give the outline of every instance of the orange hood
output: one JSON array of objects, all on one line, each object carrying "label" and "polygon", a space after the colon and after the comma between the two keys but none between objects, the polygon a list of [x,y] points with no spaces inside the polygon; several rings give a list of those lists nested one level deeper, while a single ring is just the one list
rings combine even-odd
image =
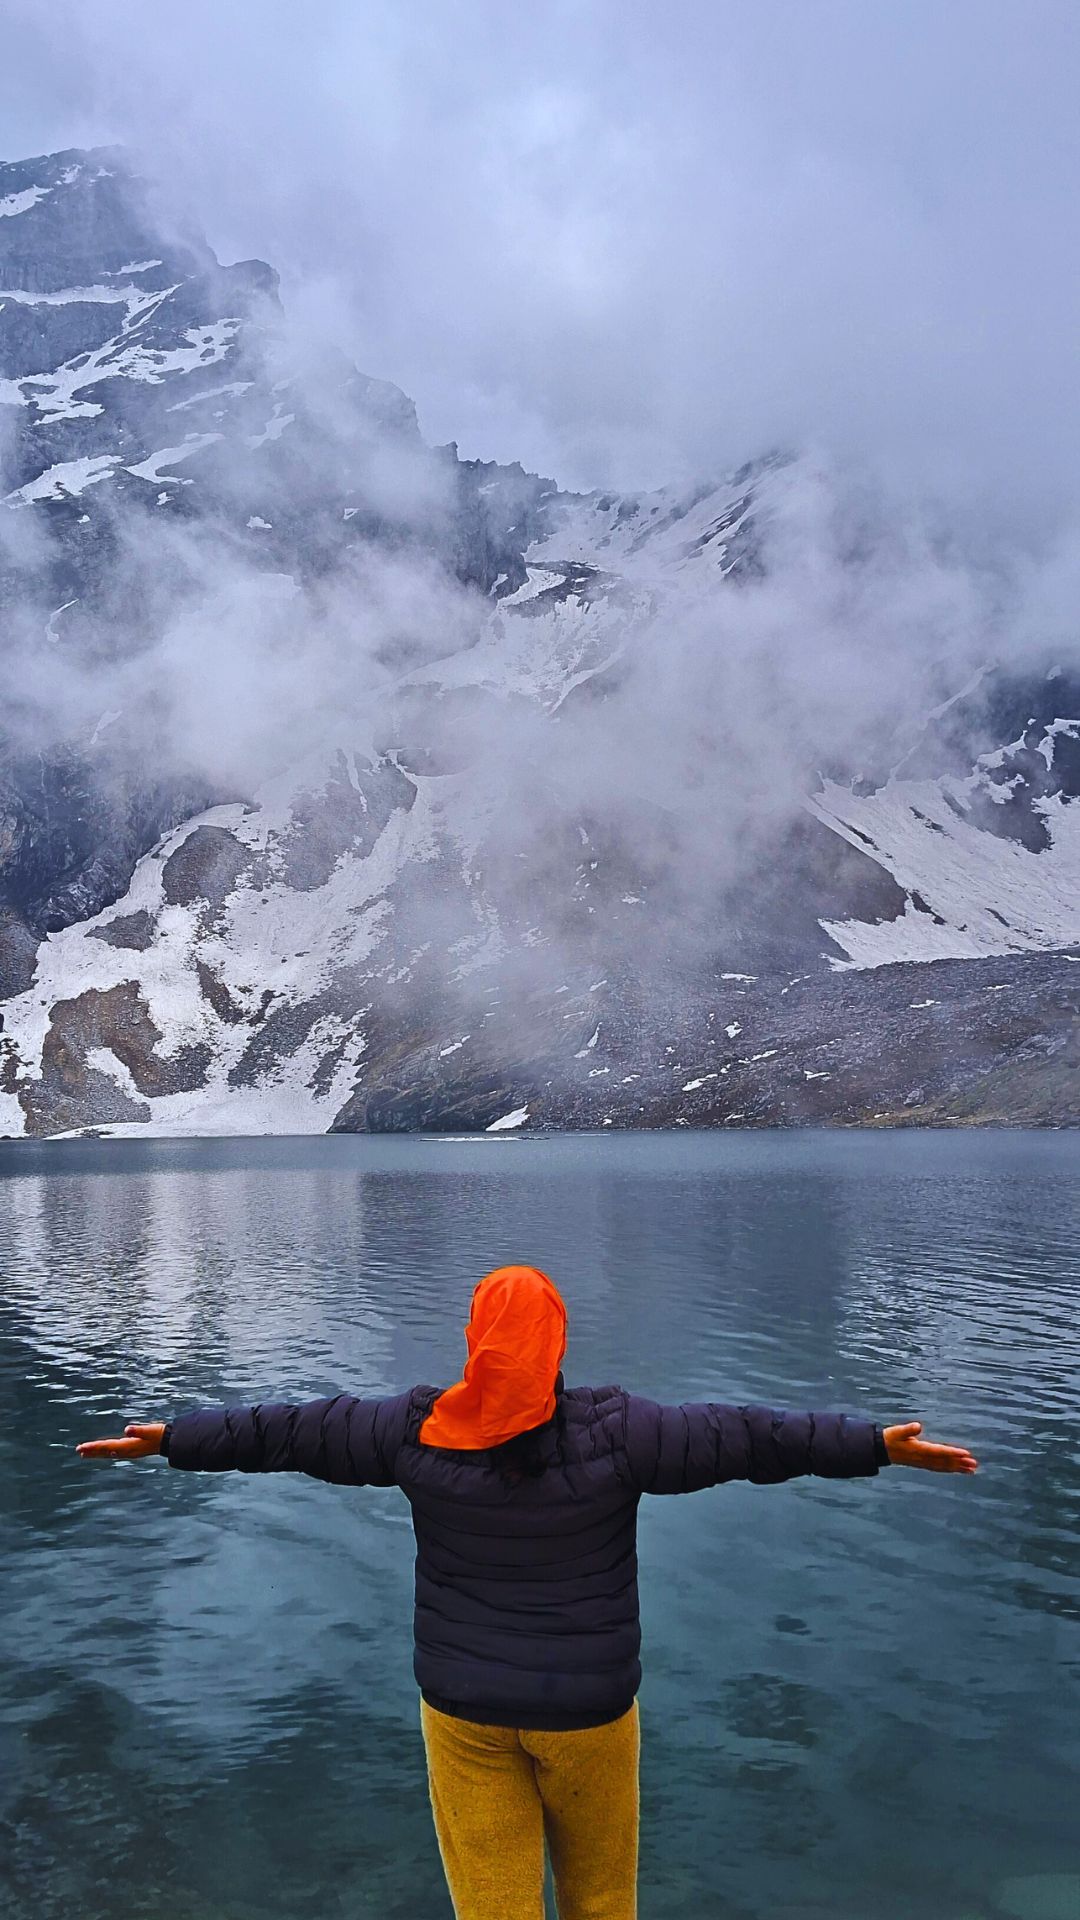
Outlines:
[{"label": "orange hood", "polygon": [[480,1281],[473,1293],[469,1320],[465,1330],[469,1353],[462,1379],[440,1395],[418,1433],[421,1444],[467,1450],[491,1448],[552,1418],[555,1407],[555,1383],[566,1346],[567,1313],[562,1298],[549,1277],[531,1266],[507,1266],[494,1270]]}]

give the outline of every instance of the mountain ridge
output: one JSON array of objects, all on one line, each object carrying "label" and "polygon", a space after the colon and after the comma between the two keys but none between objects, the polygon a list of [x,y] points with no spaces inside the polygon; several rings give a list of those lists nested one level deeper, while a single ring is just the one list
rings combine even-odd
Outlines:
[{"label": "mountain ridge", "polygon": [[[1012,675],[993,663],[948,694],[885,778],[836,767],[802,792],[797,766],[784,767],[780,800],[717,836],[708,809],[769,793],[734,707],[708,692],[714,617],[756,701],[756,653],[739,628],[768,572],[768,533],[803,472],[794,455],[773,453],[719,480],[645,494],[566,494],[544,476],[425,445],[408,397],[332,355],[305,365],[281,313],[276,274],[262,261],[222,267],[205,243],[164,235],[124,154],[103,148],[0,166],[0,573],[10,694],[0,755],[0,1133],[800,1124],[1073,1124],[1080,982],[1080,685],[1069,673]],[[225,748],[254,704],[252,769],[229,768]],[[657,763],[666,699],[676,703],[684,760]],[[222,665],[256,633],[247,684]],[[691,659],[704,700],[681,685]]]}]

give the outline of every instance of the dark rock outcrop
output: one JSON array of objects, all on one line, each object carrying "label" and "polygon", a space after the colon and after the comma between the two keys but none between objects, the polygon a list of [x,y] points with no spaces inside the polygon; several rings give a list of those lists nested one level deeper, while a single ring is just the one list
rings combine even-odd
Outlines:
[{"label": "dark rock outcrop", "polygon": [[190,906],[196,902],[205,902],[210,909],[219,906],[251,863],[251,854],[226,829],[202,824],[188,835],[165,862],[162,871],[162,884],[165,900],[170,905]]},{"label": "dark rock outcrop", "polygon": [[16,1088],[31,1132],[55,1132],[107,1121],[147,1120],[150,1109],[110,1074],[89,1063],[88,1056],[94,1049],[110,1052],[140,1095],[153,1096],[188,1091],[201,1085],[210,1061],[209,1047],[201,1045],[183,1047],[167,1058],[158,1051],[162,1038],[135,986],[125,982],[107,991],[92,989],[71,1000],[54,1004],[43,1049],[41,1079],[23,1079]]},{"label": "dark rock outcrop", "polygon": [[89,929],[88,936],[115,947],[138,952],[145,951],[151,944],[154,934],[154,919],[144,908],[133,913],[118,916],[99,927]]}]

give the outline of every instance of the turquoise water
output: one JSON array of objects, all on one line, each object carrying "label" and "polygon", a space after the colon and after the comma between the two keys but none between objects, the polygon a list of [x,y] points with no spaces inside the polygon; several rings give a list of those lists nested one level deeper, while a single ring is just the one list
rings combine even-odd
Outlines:
[{"label": "turquoise water", "polygon": [[0,1635],[0,1910],[8,1920],[283,1920],[450,1916],[427,1806],[410,1641],[411,1529],[401,1496],[290,1477],[182,1476],[160,1462],[102,1466],[75,1458],[75,1441],[205,1402],[383,1393],[459,1375],[468,1295],[482,1271],[507,1259],[542,1264],[563,1288],[571,1311],[568,1382],[619,1382],[661,1399],[730,1398],[922,1418],[930,1435],[971,1445],[983,1464],[973,1480],[888,1471],[872,1482],[724,1488],[641,1506],[640,1545],[644,1638],[641,1919],[1073,1920],[1080,1911],[1080,1334],[1080,1139],[1070,1135],[771,1135],[545,1139],[15,1143],[0,1146]]}]

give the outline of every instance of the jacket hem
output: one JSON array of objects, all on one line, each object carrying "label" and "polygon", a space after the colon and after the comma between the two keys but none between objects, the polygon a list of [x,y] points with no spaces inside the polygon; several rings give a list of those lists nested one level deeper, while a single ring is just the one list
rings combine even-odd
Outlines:
[{"label": "jacket hem", "polygon": [[624,1716],[633,1704],[634,1695],[614,1708],[593,1711],[550,1711],[490,1707],[451,1700],[422,1687],[420,1696],[429,1707],[445,1715],[479,1724],[531,1731],[576,1731],[605,1725]]}]

